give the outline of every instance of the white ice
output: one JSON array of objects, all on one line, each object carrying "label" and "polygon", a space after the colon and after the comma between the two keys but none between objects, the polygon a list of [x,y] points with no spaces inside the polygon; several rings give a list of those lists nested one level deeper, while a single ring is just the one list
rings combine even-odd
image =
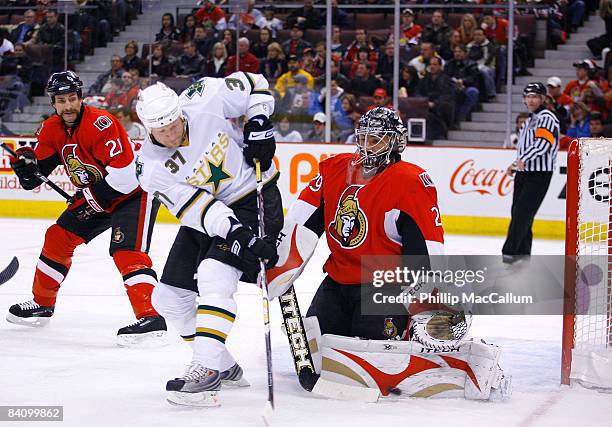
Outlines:
[{"label": "white ice", "polygon": [[[120,277],[108,253],[109,232],[103,234],[88,245],[77,250],[71,271],[61,289],[54,316],[47,328],[33,329],[10,324],[2,320],[10,305],[30,299],[32,278],[49,220],[0,219],[0,269],[16,254],[22,264],[18,274],[0,288],[0,405],[64,405],[64,426],[262,426],[260,415],[267,396],[261,296],[254,285],[242,285],[237,293],[238,317],[228,341],[229,348],[243,367],[252,386],[247,389],[220,391],[222,407],[211,409],[186,409],[170,406],[165,400],[164,382],[182,372],[190,357],[188,347],[171,330],[169,346],[152,349],[126,349],[115,347],[116,330],[134,320]],[[506,403],[476,402],[457,399],[404,399],[370,404],[323,400],[302,390],[295,377],[286,339],[280,330],[281,319],[277,304],[272,303],[272,336],[276,407],[274,426],[316,427],[323,426],[476,426],[612,426],[612,396],[576,387],[559,387],[561,318],[557,316],[480,316],[473,324],[471,334],[503,346],[503,367],[514,377],[514,396]],[[447,253],[499,254],[502,238],[447,235]],[[297,286],[301,306],[304,313],[322,277],[320,268],[328,250],[321,246]],[[177,229],[177,225],[157,224],[151,252],[156,269],[160,273]],[[561,241],[534,241],[534,254],[563,254]]]}]

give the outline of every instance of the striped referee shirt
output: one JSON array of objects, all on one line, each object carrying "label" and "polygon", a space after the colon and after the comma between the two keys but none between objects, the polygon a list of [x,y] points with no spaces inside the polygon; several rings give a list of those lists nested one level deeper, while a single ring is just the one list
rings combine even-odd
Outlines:
[{"label": "striped referee shirt", "polygon": [[517,151],[518,158],[524,162],[526,171],[552,172],[554,167],[559,146],[559,122],[555,114],[544,107],[541,107],[530,115],[520,130]]}]

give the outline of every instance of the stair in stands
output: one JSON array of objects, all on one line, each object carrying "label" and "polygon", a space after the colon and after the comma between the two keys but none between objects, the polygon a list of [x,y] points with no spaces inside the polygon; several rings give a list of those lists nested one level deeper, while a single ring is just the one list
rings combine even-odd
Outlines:
[{"label": "stair in stands", "polygon": [[[513,128],[518,113],[526,110],[523,104],[522,92],[526,83],[534,81],[545,83],[549,76],[557,76],[561,78],[564,86],[570,80],[575,78],[575,70],[572,64],[592,56],[586,45],[586,41],[605,33],[605,27],[602,19],[597,15],[592,15],[578,31],[570,36],[565,45],[561,45],[558,50],[546,50],[543,58],[536,58],[535,67],[528,70],[534,75],[516,77],[512,89],[512,115],[511,120]],[[453,130],[448,132],[448,140],[434,140],[432,145],[441,146],[476,146],[501,147],[505,139],[506,117],[506,104],[507,94],[502,93],[497,95],[496,99],[492,102],[482,104],[482,111],[472,113],[472,121],[459,123],[460,130]]]}]

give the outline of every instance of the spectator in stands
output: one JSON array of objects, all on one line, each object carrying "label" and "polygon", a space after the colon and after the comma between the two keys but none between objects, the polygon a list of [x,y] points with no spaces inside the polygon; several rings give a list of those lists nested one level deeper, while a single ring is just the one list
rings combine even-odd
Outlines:
[{"label": "spectator in stands", "polygon": [[225,45],[228,55],[234,55],[236,51],[236,43],[234,39],[234,36],[232,31],[228,29],[223,31],[223,37],[220,41]]},{"label": "spectator in stands", "polygon": [[454,85],[450,77],[442,72],[442,59],[437,57],[432,57],[429,63],[428,70],[423,78],[419,81],[418,92],[421,96],[428,98],[429,113],[427,119],[427,134],[430,139],[435,139],[446,138],[448,128],[452,126],[455,108],[456,98],[456,93]]},{"label": "spectator in stands", "polygon": [[400,73],[399,84],[398,96],[404,98],[417,96],[418,90],[418,85],[420,78],[417,70],[413,66],[409,65],[402,66]]},{"label": "spectator in stands", "polygon": [[247,37],[243,37],[238,40],[239,58],[238,65],[236,55],[233,55],[228,58],[226,68],[226,76],[237,71],[256,73],[259,71],[260,65],[259,60],[253,54],[249,52],[250,43]]},{"label": "spectator in stands", "polygon": [[4,75],[0,77],[0,96],[3,100],[3,113],[11,113],[13,112],[18,113],[22,112],[25,107],[32,104],[26,94],[27,90],[26,86],[22,80],[16,75]]},{"label": "spectator in stands", "polygon": [[[341,110],[341,98],[344,93],[344,89],[338,85],[338,84],[333,78],[330,82],[330,92],[331,96],[330,99],[330,103],[332,114],[332,123],[334,120],[335,115]],[[326,100],[327,88],[323,87],[320,91],[318,101],[323,108],[325,106]]]},{"label": "spectator in stands", "polygon": [[488,102],[496,98],[496,85],[495,81],[496,75],[495,65],[498,52],[498,48],[497,44],[487,39],[482,29],[476,29],[474,32],[474,40],[467,45],[468,51],[468,57],[473,60],[478,64],[478,68],[483,80],[485,98]]},{"label": "spectator in stands", "polygon": [[477,104],[479,97],[478,82],[479,76],[478,65],[472,60],[467,58],[467,49],[464,44],[455,47],[454,58],[447,63],[444,68],[444,72],[448,75],[455,84],[458,94],[457,100],[456,121],[464,121],[469,119]]},{"label": "spectator in stands", "polygon": [[206,75],[210,77],[224,77],[226,74],[227,51],[225,45],[220,42],[216,42],[213,47],[213,53],[211,57],[206,64]]},{"label": "spectator in stands", "polygon": [[591,136],[589,121],[589,111],[587,106],[583,102],[578,101],[573,104],[570,110],[570,126],[567,131],[566,136],[573,138],[587,137]]},{"label": "spectator in stands", "polygon": [[420,78],[423,78],[426,73],[427,69],[432,58],[440,58],[442,64],[444,64],[444,61],[434,49],[433,43],[429,42],[423,42],[420,49],[421,53],[420,55],[412,59],[409,63],[410,66],[414,67],[417,71]]},{"label": "spectator in stands", "polygon": [[285,96],[287,89],[295,86],[295,78],[299,75],[304,75],[307,80],[307,85],[308,89],[314,89],[314,78],[309,73],[302,69],[298,58],[294,55],[289,55],[287,65],[289,71],[279,77],[275,85],[275,89],[279,94],[281,98]]},{"label": "spectator in stands", "polygon": [[317,71],[318,78],[315,78],[315,83],[318,85],[324,85],[325,73],[326,65],[326,45],[324,41],[319,41],[315,46],[315,55],[313,59],[314,62],[314,66]]},{"label": "spectator in stands", "polygon": [[350,81],[349,90],[357,96],[372,96],[372,95],[376,88],[380,86],[381,82],[374,77],[371,73],[369,63],[359,63],[356,69],[354,77]]},{"label": "spectator in stands", "polygon": [[345,93],[340,99],[340,109],[332,109],[333,124],[337,134],[335,139],[341,142],[345,142],[349,136],[353,134],[355,126],[361,116],[361,115],[357,110],[357,100],[354,95]]},{"label": "spectator in stands", "polygon": [[210,34],[208,34],[204,26],[200,24],[195,26],[193,42],[194,41],[198,52],[203,58],[208,58],[211,52],[212,52],[213,46],[216,42],[212,30],[210,30]]},{"label": "spectator in stands", "polygon": [[176,64],[175,69],[176,77],[182,78],[197,79],[201,77],[205,64],[205,59],[199,54],[193,41],[189,41],[183,44],[183,53],[179,58]]},{"label": "spectator in stands", "polygon": [[161,27],[160,31],[156,34],[155,39],[156,42],[164,42],[181,41],[181,34],[179,29],[175,26],[173,14],[169,13],[163,13],[161,21]]},{"label": "spectator in stands", "polygon": [[111,58],[110,70],[107,72],[99,75],[94,83],[90,87],[88,92],[88,96],[102,95],[106,95],[110,91],[111,87],[111,81],[114,79],[120,79],[124,71],[122,59],[119,55],[112,55]]},{"label": "spectator in stands", "polygon": [[275,80],[277,79],[286,72],[286,67],[284,54],[281,47],[278,43],[274,42],[267,47],[268,52],[266,57],[260,63],[260,73],[268,80]]},{"label": "spectator in stands", "polygon": [[51,9],[47,11],[46,22],[41,26],[37,35],[37,39],[36,43],[53,46],[53,70],[59,70],[59,68],[63,68],[64,58],[64,46],[65,30],[63,25],[58,22],[58,15],[57,11]]},{"label": "spectator in stands", "polygon": [[421,36],[421,41],[432,43],[438,50],[448,38],[452,29],[446,24],[443,11],[438,9],[433,12],[430,24],[426,25]]},{"label": "spectator in stands", "polygon": [[284,42],[283,42],[282,46],[286,56],[288,57],[294,55],[301,59],[303,54],[304,49],[311,47],[311,44],[303,39],[303,32],[298,25],[294,25],[291,27],[290,38]]},{"label": "spectator in stands", "polygon": [[569,120],[569,111],[564,107],[557,103],[551,95],[546,95],[543,100],[543,106],[550,111],[553,112],[559,121],[559,130],[560,134],[565,134],[567,131],[567,127]]},{"label": "spectator in stands", "polygon": [[[33,63],[31,58],[25,53],[25,47],[21,42],[14,45],[14,52],[4,56],[0,66],[0,75],[15,75],[19,77],[28,88],[31,81]],[[29,93],[28,89],[25,93]]]},{"label": "spectator in stands", "polygon": [[606,103],[604,99],[603,94],[600,96],[596,96],[592,88],[587,86],[583,91],[580,100],[582,102],[586,105],[590,112],[600,112],[603,116],[605,121],[608,117],[608,110],[606,107]]},{"label": "spectator in stands", "polygon": [[552,97],[556,103],[565,108],[568,112],[570,107],[573,103],[572,98],[568,95],[562,92],[561,88],[562,86],[562,82],[560,78],[555,76],[551,76],[547,81],[548,95]]},{"label": "spectator in stands", "polygon": [[322,76],[324,72],[324,69],[319,68],[315,60],[316,55],[313,49],[308,48],[303,51],[302,68],[309,73],[315,78],[315,82],[317,82],[318,78]]},{"label": "spectator in stands", "polygon": [[373,103],[368,107],[368,111],[374,108],[379,107],[384,107],[389,108],[393,110],[394,109],[386,90],[383,88],[377,88],[373,94]]},{"label": "spectator in stands", "polygon": [[132,119],[131,111],[127,109],[123,108],[112,111],[112,113],[119,121],[122,125],[126,131],[128,135],[132,140],[139,139],[143,139],[147,136],[147,132],[143,125],[137,122],[134,122]]},{"label": "spectator in stands", "polygon": [[589,124],[591,136],[595,138],[603,137],[608,138],[612,137],[612,125],[605,126],[605,122],[601,113],[597,112],[591,112],[589,120]]},{"label": "spectator in stands", "polygon": [[339,27],[335,26],[332,29],[332,41],[331,45],[332,55],[332,59],[336,62],[342,61],[346,54],[347,48],[341,41],[341,32]]},{"label": "spectator in stands", "polygon": [[260,60],[266,57],[268,52],[268,46],[272,43],[276,41],[272,39],[271,33],[272,34],[270,29],[263,27],[259,32],[259,37],[258,41],[251,46],[250,50],[253,55]]},{"label": "spectator in stands", "polygon": [[44,22],[46,18],[46,14],[49,6],[49,0],[37,0],[36,2],[35,21],[38,25],[42,25]]},{"label": "spectator in stands", "polygon": [[450,60],[454,58],[454,50],[457,46],[461,45],[461,36],[459,30],[453,30],[450,34],[449,39],[444,42],[440,49],[439,54],[442,58],[446,61]]},{"label": "spectator in stands", "polygon": [[[332,25],[337,26],[343,28],[348,28],[348,14],[338,7],[338,0],[331,0],[332,18]],[[322,14],[321,21],[324,26],[326,22],[326,9],[324,9]]]},{"label": "spectator in stands", "polygon": [[136,40],[131,40],[126,43],[124,49],[125,55],[122,59],[123,69],[128,70],[131,68],[137,68],[142,76],[145,70],[145,65],[141,58],[138,55],[138,44]]},{"label": "spectator in stands", "polygon": [[162,44],[157,43],[153,45],[152,53],[146,61],[151,61],[151,77],[169,77],[173,75],[174,71],[174,60],[170,58],[166,55],[165,50]]},{"label": "spectator in stands", "polygon": [[373,75],[376,75],[377,68],[377,63],[369,60],[370,54],[367,48],[361,47],[356,58],[353,60],[348,76],[350,80],[355,76],[355,72],[359,63],[368,63],[370,70]]},{"label": "spectator in stands", "polygon": [[270,5],[265,8],[263,16],[256,21],[256,25],[261,29],[266,28],[270,30],[272,38],[277,38],[277,31],[282,30],[283,28],[283,22],[279,19],[275,17],[276,10],[274,6]]},{"label": "spectator in stands", "polygon": [[124,71],[121,76],[122,83],[122,87],[124,95],[122,101],[122,105],[130,110],[134,110],[135,105],[134,104],[135,100],[137,99],[140,88],[139,81],[134,79],[132,75],[129,71]]},{"label": "spectator in stands", "polygon": [[20,43],[25,45],[36,40],[35,36],[37,31],[38,31],[39,27],[35,20],[35,12],[29,8],[24,14],[24,20],[13,29],[10,34],[10,39],[13,44]]},{"label": "spectator in stands", "polygon": [[313,116],[312,128],[307,134],[305,140],[309,142],[327,142],[325,139],[325,131],[326,115],[322,112],[318,112]]},{"label": "spectator in stands", "polygon": [[291,124],[287,115],[282,115],[277,122],[278,126],[274,133],[275,138],[276,142],[303,142],[302,135],[296,130],[291,129]]},{"label": "spectator in stands", "polygon": [[105,104],[106,108],[112,109],[123,108],[128,108],[124,103],[125,99],[123,88],[123,83],[121,78],[112,78],[110,85],[110,91],[106,94],[105,99]]},{"label": "spectator in stands", "polygon": [[368,42],[367,35],[367,31],[364,29],[357,29],[355,32],[355,39],[349,46],[344,60],[349,62],[355,61],[358,56],[359,50],[363,48],[367,50],[369,57],[369,61],[377,61],[377,54],[376,50],[372,44]]},{"label": "spectator in stands", "polygon": [[313,6],[313,0],[304,0],[304,6],[293,10],[286,19],[287,26],[290,27],[297,25],[303,30],[314,29],[321,29],[321,17],[318,11]]},{"label": "spectator in stands", "polygon": [[376,67],[376,71],[377,77],[385,81],[388,86],[392,83],[394,66],[394,47],[393,43],[387,43],[382,50],[383,54],[379,55],[378,61]]},{"label": "spectator in stands", "polygon": [[521,112],[516,116],[515,126],[515,130],[510,136],[510,144],[505,144],[505,148],[516,148],[521,128],[529,116],[529,113],[525,112]]},{"label": "spectator in stands", "polygon": [[139,88],[144,88],[145,86],[143,85],[142,74],[138,68],[129,68],[128,71],[132,77],[134,84],[138,85]]},{"label": "spectator in stands", "polygon": [[197,10],[195,15],[198,23],[203,25],[208,28],[212,28],[218,31],[224,31],[227,27],[227,23],[225,14],[221,8],[215,5],[214,0],[204,0],[201,8]]},{"label": "spectator in stands", "polygon": [[240,18],[240,31],[246,31],[252,29],[255,25],[257,21],[263,17],[263,14],[259,10],[254,8],[254,0],[248,0],[247,5],[247,13],[233,14],[228,21],[228,28],[233,30],[237,30],[237,16],[241,17]]},{"label": "spectator in stands", "polygon": [[13,43],[9,40],[8,36],[8,32],[4,28],[0,28],[0,57],[1,57],[8,53],[10,54],[14,52],[14,47]]},{"label": "spectator in stands", "polygon": [[321,106],[318,101],[318,97],[314,91],[307,86],[308,81],[305,75],[297,74],[294,79],[296,81],[294,86],[287,89],[285,95],[282,99],[279,106],[279,111],[285,111],[294,116],[312,116],[316,113],[322,110]]},{"label": "spectator in stands", "polygon": [[401,20],[401,29],[402,37],[400,41],[400,45],[419,45],[422,33],[422,27],[414,22],[416,17],[414,12],[411,8],[407,8],[402,11]]},{"label": "spectator in stands", "polygon": [[604,96],[601,90],[591,78],[593,73],[596,69],[595,63],[589,59],[584,60],[573,64],[576,70],[576,79],[569,81],[563,93],[571,97],[574,102],[579,101],[585,88],[587,87],[591,87],[596,96]]},{"label": "spectator in stands", "polygon": [[181,31],[181,35],[180,40],[183,43],[193,40],[195,33],[196,19],[194,14],[189,14],[184,17],[183,23],[183,27]]},{"label": "spectator in stands", "polygon": [[612,33],[612,1],[608,0],[602,0],[600,4],[599,13],[600,17],[604,20],[606,33],[609,37]]},{"label": "spectator in stands", "polygon": [[456,28],[460,35],[461,43],[466,45],[473,41],[474,30],[479,27],[478,26],[477,22],[473,14],[467,13],[462,16],[460,27]]},{"label": "spectator in stands", "polygon": [[344,88],[349,88],[350,84],[349,80],[341,71],[339,63],[335,61],[332,61],[331,66],[331,77],[332,79],[337,81],[338,85]]}]

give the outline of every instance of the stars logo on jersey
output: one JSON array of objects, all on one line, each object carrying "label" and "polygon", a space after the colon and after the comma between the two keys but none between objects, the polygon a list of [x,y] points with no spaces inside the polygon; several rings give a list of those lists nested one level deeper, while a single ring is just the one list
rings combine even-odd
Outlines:
[{"label": "stars logo on jersey", "polygon": [[84,187],[88,185],[93,184],[102,180],[103,176],[102,172],[92,165],[84,163],[80,160],[76,153],[76,144],[66,144],[62,150],[62,157],[63,157],[66,169],[73,183],[79,187]]},{"label": "stars logo on jersey", "polygon": [[207,161],[210,175],[204,184],[212,184],[213,188],[213,193],[216,193],[221,185],[222,182],[226,180],[233,178],[224,168],[224,159],[218,164],[214,164],[209,160]]},{"label": "stars logo on jersey", "polygon": [[217,134],[218,140],[213,143],[211,149],[200,162],[200,167],[193,170],[194,174],[187,179],[187,183],[196,187],[204,187],[211,184],[213,194],[217,193],[222,185],[225,181],[233,179],[233,176],[224,167],[226,152],[229,145],[229,138],[227,134],[223,133]]},{"label": "stars logo on jersey", "polygon": [[328,232],[341,246],[347,249],[354,249],[364,242],[368,229],[367,219],[360,207],[357,192],[364,186],[360,185],[351,185],[344,191],[339,200],[334,219],[328,226]]},{"label": "stars logo on jersey", "polygon": [[188,99],[192,99],[196,94],[201,96],[203,92],[204,88],[204,82],[202,81],[197,81],[188,87],[186,95]]}]

